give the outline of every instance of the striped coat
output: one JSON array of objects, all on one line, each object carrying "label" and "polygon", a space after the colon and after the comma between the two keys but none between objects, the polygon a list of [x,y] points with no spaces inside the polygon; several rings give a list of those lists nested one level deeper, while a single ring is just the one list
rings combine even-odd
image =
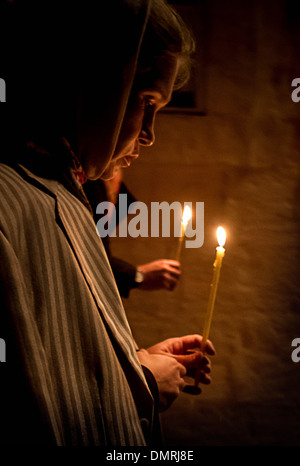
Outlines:
[{"label": "striped coat", "polygon": [[153,400],[136,355],[136,348],[101,240],[98,236],[93,219],[86,207],[57,180],[44,178],[21,165],[14,168],[0,163],[0,266],[1,292],[0,337],[5,338],[7,351],[6,374],[1,382],[6,409],[2,416],[5,421],[4,443],[12,445],[143,445],[150,438],[153,418]]}]

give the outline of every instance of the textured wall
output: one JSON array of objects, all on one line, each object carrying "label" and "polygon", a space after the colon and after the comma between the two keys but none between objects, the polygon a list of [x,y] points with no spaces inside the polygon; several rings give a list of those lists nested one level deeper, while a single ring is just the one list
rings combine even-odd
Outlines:
[{"label": "textured wall", "polygon": [[[300,104],[291,101],[291,81],[300,75],[299,55],[300,37],[299,7],[295,1],[271,0],[258,1],[208,0],[207,4],[206,33],[202,44],[205,49],[205,79],[204,96],[206,116],[162,114],[157,117],[156,133],[157,141],[153,147],[142,151],[141,158],[123,175],[128,186],[139,200],[149,203],[153,201],[205,201],[205,234],[203,248],[184,250],[181,257],[183,276],[175,292],[143,292],[135,289],[124,303],[138,345],[145,347],[167,337],[202,331],[216,245],[215,230],[220,223],[226,228],[228,236],[211,334],[217,353],[213,360],[213,381],[198,398],[183,393],[169,411],[161,415],[166,443],[181,445],[300,444],[300,365],[291,360],[291,340],[300,336],[299,243],[300,210],[299,205]],[[111,241],[114,254],[137,264],[165,257],[174,257],[177,242],[170,238],[115,239]]]}]

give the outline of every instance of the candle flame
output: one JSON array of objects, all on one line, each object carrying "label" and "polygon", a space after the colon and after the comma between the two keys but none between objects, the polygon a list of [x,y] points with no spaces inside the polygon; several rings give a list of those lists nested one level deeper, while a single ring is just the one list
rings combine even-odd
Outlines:
[{"label": "candle flame", "polygon": [[182,219],[182,221],[184,224],[188,223],[188,222],[190,219],[192,215],[192,213],[190,208],[187,204],[184,208]]},{"label": "candle flame", "polygon": [[218,242],[220,247],[223,247],[225,243],[226,239],[226,233],[223,227],[218,227],[217,232],[217,236]]}]

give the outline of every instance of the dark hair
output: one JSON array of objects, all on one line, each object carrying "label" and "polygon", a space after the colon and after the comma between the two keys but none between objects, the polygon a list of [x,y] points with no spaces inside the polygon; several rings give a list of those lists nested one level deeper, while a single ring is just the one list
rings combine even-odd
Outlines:
[{"label": "dark hair", "polygon": [[179,67],[174,87],[174,89],[179,89],[187,82],[190,76],[191,60],[192,55],[195,49],[195,42],[191,32],[175,9],[173,8],[163,0],[152,0],[152,5],[140,52],[138,63],[138,70],[148,69],[155,63],[155,58],[171,55],[175,56],[179,58]]}]

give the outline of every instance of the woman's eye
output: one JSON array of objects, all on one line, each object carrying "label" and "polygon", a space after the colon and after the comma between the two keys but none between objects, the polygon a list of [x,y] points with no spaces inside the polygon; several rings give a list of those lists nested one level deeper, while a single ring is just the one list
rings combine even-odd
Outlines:
[{"label": "woman's eye", "polygon": [[153,107],[154,105],[154,103],[151,99],[147,98],[143,98],[142,102],[142,106],[145,108]]},{"label": "woman's eye", "polygon": [[151,100],[147,99],[145,101],[145,106],[150,107],[152,107],[154,104]]}]

